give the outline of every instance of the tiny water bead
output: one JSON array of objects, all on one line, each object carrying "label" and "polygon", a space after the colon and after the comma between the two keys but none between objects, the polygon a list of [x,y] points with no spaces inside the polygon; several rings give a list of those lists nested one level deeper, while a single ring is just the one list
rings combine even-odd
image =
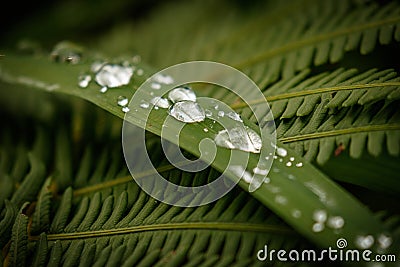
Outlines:
[{"label": "tiny water bead", "polygon": [[286,163],[287,168],[288,167],[292,166],[292,161],[291,163],[290,161]]},{"label": "tiny water bead", "polygon": [[55,46],[51,53],[51,57],[54,61],[59,62],[63,62],[71,64],[78,64],[81,60],[81,59],[83,52],[83,48],[77,45],[67,41],[62,41]]},{"label": "tiny water bead", "polygon": [[161,84],[154,82],[152,83],[151,84],[151,88],[157,90],[161,89]]},{"label": "tiny water bead", "polygon": [[122,106],[122,110],[125,114],[126,113],[130,111],[129,107],[125,106],[123,108]]},{"label": "tiny water bead", "polygon": [[206,109],[205,108],[205,113],[206,117],[211,117],[212,116],[212,112],[210,110]]},{"label": "tiny water bead", "polygon": [[105,87],[101,87],[100,92],[102,93],[106,93],[108,89],[108,87],[104,86]]},{"label": "tiny water bead", "polygon": [[137,68],[136,73],[138,76],[142,76],[144,73],[143,69],[138,69]]},{"label": "tiny water bead", "polygon": [[301,162],[298,163],[297,162],[295,166],[298,167],[302,167],[303,165],[303,163]]},{"label": "tiny water bead", "polygon": [[374,237],[372,235],[369,235],[365,236],[358,236],[355,241],[356,246],[361,249],[367,249],[371,247],[374,243]]},{"label": "tiny water bead", "polygon": [[302,213],[301,212],[301,211],[296,209],[292,211],[292,216],[295,218],[300,218]]},{"label": "tiny water bead", "polygon": [[107,64],[102,66],[100,70],[96,73],[95,79],[98,84],[103,87],[112,88],[118,87],[129,84],[131,77],[133,73],[133,69],[130,67],[125,67],[121,65],[109,64]]},{"label": "tiny water bead", "polygon": [[148,103],[144,101],[142,101],[140,105],[141,108],[145,109],[149,108],[149,103]]},{"label": "tiny water bead", "polygon": [[331,228],[335,229],[339,229],[343,227],[345,223],[344,219],[340,216],[333,216],[328,219],[327,225]]},{"label": "tiny water bead", "polygon": [[261,139],[259,135],[253,130],[247,127],[235,127],[228,130],[223,130],[219,131],[214,140],[217,146],[228,148],[231,149],[236,149],[248,152],[255,153],[260,153],[262,145]]},{"label": "tiny water bead", "polygon": [[90,75],[89,75],[83,74],[85,75],[80,75],[78,78],[78,86],[81,88],[86,88],[89,84],[92,79]]},{"label": "tiny water bead", "polygon": [[278,196],[275,196],[275,202],[282,205],[288,204],[286,203],[288,202],[286,197],[280,195],[276,195]]},{"label": "tiny water bead", "polygon": [[324,210],[316,210],[313,215],[313,219],[317,222],[322,223],[326,221],[327,219],[327,212]]},{"label": "tiny water bead", "polygon": [[174,80],[171,76],[167,75],[159,74],[157,74],[153,76],[153,80],[158,83],[169,85],[173,83],[174,81]]},{"label": "tiny water bead", "polygon": [[117,104],[122,107],[126,106],[128,103],[129,102],[127,97],[123,96],[118,96],[117,100]]},{"label": "tiny water bead", "polygon": [[227,117],[228,117],[236,121],[243,122],[243,121],[238,113],[234,112],[229,112],[227,113]]},{"label": "tiny water bead", "polygon": [[287,150],[283,148],[279,147],[276,149],[276,151],[278,156],[282,157],[286,157],[287,155]]},{"label": "tiny water bead", "polygon": [[203,130],[204,132],[208,132],[209,131],[208,128],[204,128]]},{"label": "tiny water bead", "polygon": [[314,223],[312,227],[312,231],[315,232],[319,232],[323,231],[325,227],[323,223],[317,222],[318,223]]},{"label": "tiny water bead", "polygon": [[224,111],[220,110],[221,111],[218,111],[217,115],[220,117],[224,117],[225,114]]},{"label": "tiny water bead", "polygon": [[170,107],[170,101],[169,103],[168,99],[157,96],[153,98],[152,98],[150,102],[156,107],[163,108],[165,109]]},{"label": "tiny water bead", "polygon": [[386,248],[390,247],[393,241],[391,237],[384,234],[381,234],[378,238],[377,240],[379,244],[379,245],[382,249],[386,249]]},{"label": "tiny water bead", "polygon": [[294,157],[290,157],[289,160],[293,162],[295,159]]},{"label": "tiny water bead", "polygon": [[174,103],[181,101],[189,101],[196,102],[196,96],[193,90],[192,90],[188,87],[179,87],[170,91],[168,95],[168,98]]},{"label": "tiny water bead", "polygon": [[180,121],[187,123],[192,123],[204,121],[205,117],[205,113],[203,109],[198,103],[190,101],[181,101],[176,103],[175,103],[169,111],[169,115]]}]

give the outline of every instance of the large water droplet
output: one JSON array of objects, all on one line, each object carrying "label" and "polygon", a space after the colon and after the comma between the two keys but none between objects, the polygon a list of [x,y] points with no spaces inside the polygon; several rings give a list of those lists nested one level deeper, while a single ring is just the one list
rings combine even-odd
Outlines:
[{"label": "large water droplet", "polygon": [[168,97],[171,101],[175,103],[181,101],[191,101],[196,102],[196,96],[193,90],[192,90],[188,87],[179,87],[174,89],[169,92]]},{"label": "large water droplet", "polygon": [[205,118],[205,113],[203,109],[198,103],[190,101],[182,101],[174,104],[170,110],[169,109],[169,114],[176,119],[183,122],[189,123],[200,122],[204,120]]},{"label": "large water droplet", "polygon": [[133,69],[129,67],[125,67],[120,65],[116,65],[106,64],[98,71],[95,77],[96,82],[101,86],[111,88],[113,88],[129,84],[131,77],[133,73]]},{"label": "large water droplet", "polygon": [[153,76],[153,80],[158,83],[170,85],[168,84],[172,84],[174,81],[172,77],[168,75],[158,74],[157,74]]},{"label": "large water droplet", "polygon": [[261,138],[256,132],[251,129],[247,127],[237,127],[227,130],[221,130],[216,136],[214,140],[217,145],[223,147],[231,149],[236,149],[249,152],[255,153],[259,153],[262,146]]},{"label": "large water droplet", "polygon": [[157,96],[153,98],[152,98],[150,102],[155,106],[161,108],[169,108],[170,106],[170,101],[169,103],[168,99]]},{"label": "large water droplet", "polygon": [[327,212],[324,210],[316,210],[313,215],[313,219],[318,222],[322,223],[326,221],[327,217]]},{"label": "large water droplet", "polygon": [[373,245],[374,241],[374,237],[372,235],[368,235],[366,236],[358,236],[355,241],[357,247],[361,249],[367,249],[371,247]]},{"label": "large water droplet", "polygon": [[118,96],[117,100],[117,104],[122,107],[126,106],[128,103],[129,102],[127,97],[123,96]]},{"label": "large water droplet", "polygon": [[78,86],[82,88],[86,88],[89,84],[91,80],[92,79],[90,75],[80,75],[78,78]]},{"label": "large water droplet", "polygon": [[333,216],[328,219],[327,225],[332,228],[335,229],[339,229],[343,227],[345,222],[343,218],[340,216]]}]

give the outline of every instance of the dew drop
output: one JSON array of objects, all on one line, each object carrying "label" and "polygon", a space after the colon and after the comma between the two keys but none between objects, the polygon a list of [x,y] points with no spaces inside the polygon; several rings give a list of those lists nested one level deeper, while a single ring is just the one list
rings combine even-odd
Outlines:
[{"label": "dew drop", "polygon": [[164,84],[168,85],[173,83],[174,81],[172,77],[168,75],[158,74],[157,74],[153,76],[153,80],[158,83]]},{"label": "dew drop", "polygon": [[108,87],[104,86],[102,88],[101,86],[100,92],[102,93],[106,93],[108,91]]},{"label": "dew drop", "polygon": [[268,170],[266,169],[262,169],[258,167],[256,167],[253,169],[253,173],[256,174],[260,175],[264,175],[264,176],[268,174]]},{"label": "dew drop", "polygon": [[204,132],[208,132],[209,131],[208,128],[204,128],[203,130]]},{"label": "dew drop", "polygon": [[296,167],[302,167],[303,165],[303,163],[301,162],[297,163],[296,162]]},{"label": "dew drop", "polygon": [[287,204],[287,198],[283,196],[279,195],[278,194],[275,198],[275,202],[279,204],[283,205]]},{"label": "dew drop", "polygon": [[140,55],[136,55],[132,57],[132,62],[135,64],[137,64],[141,62],[141,56]]},{"label": "dew drop", "polygon": [[236,121],[243,122],[239,114],[235,112],[228,112],[227,114],[227,118],[228,117]]},{"label": "dew drop", "polygon": [[384,234],[382,234],[378,237],[377,241],[378,239],[379,246],[383,249],[385,249],[391,246],[392,242],[392,238]]},{"label": "dew drop", "polygon": [[206,117],[211,117],[212,116],[212,112],[210,110],[206,109],[205,108],[205,113]]},{"label": "dew drop", "polygon": [[126,113],[130,111],[129,107],[125,106],[123,108],[122,106],[122,110],[125,114]]},{"label": "dew drop", "polygon": [[118,96],[117,100],[117,104],[122,107],[126,106],[128,103],[128,98],[124,96]]},{"label": "dew drop", "polygon": [[168,99],[157,96],[153,98],[152,98],[150,102],[157,108],[157,107],[162,108],[169,108],[170,106],[170,101],[169,103]]},{"label": "dew drop", "polygon": [[91,80],[92,79],[90,75],[86,75],[86,74],[84,75],[80,75],[78,78],[78,86],[81,88],[86,88],[89,84]]},{"label": "dew drop", "polygon": [[170,91],[168,95],[168,98],[174,103],[181,101],[190,101],[195,102],[196,100],[196,96],[193,90],[192,90],[188,87],[179,87]]},{"label": "dew drop", "polygon": [[151,84],[151,88],[155,90],[157,90],[161,89],[161,84],[154,82],[152,83]]},{"label": "dew drop", "polygon": [[278,147],[276,151],[278,155],[278,156],[283,157],[287,156],[287,150],[283,148],[279,147]]},{"label": "dew drop", "polygon": [[289,160],[293,162],[295,159],[294,157],[290,157]]},{"label": "dew drop", "polygon": [[221,110],[219,111],[218,111],[217,115],[220,117],[224,117],[225,113],[225,112]]},{"label": "dew drop", "polygon": [[109,88],[113,88],[118,87],[129,84],[131,77],[133,73],[133,69],[129,67],[125,67],[121,65],[107,64],[106,63],[96,74],[95,79],[97,83],[101,86],[105,86]]},{"label": "dew drop", "polygon": [[295,218],[300,218],[301,216],[301,211],[296,209],[292,211],[292,216]]},{"label": "dew drop", "polygon": [[260,148],[261,150],[262,144],[261,139],[257,133],[251,129],[247,127],[237,127],[227,130],[221,130],[216,136],[214,140],[217,145],[223,147],[232,149],[236,149],[249,152],[256,153],[260,153]]},{"label": "dew drop", "polygon": [[204,120],[205,118],[205,113],[203,109],[198,103],[190,101],[182,101],[175,103],[169,111],[169,114],[176,119],[183,122],[189,123],[200,122]]},{"label": "dew drop", "polygon": [[269,182],[270,184],[271,180],[269,177],[265,177],[264,179],[264,183],[268,184]]},{"label": "dew drop", "polygon": [[313,215],[313,219],[317,222],[322,223],[326,221],[327,217],[327,212],[324,210],[316,210]]},{"label": "dew drop", "polygon": [[328,219],[327,225],[332,228],[335,229],[339,229],[343,227],[345,222],[343,218],[340,216],[333,216]]},{"label": "dew drop", "polygon": [[372,235],[368,235],[366,236],[358,236],[355,241],[357,247],[361,249],[366,249],[370,248],[373,244],[374,243],[374,239]]},{"label": "dew drop", "polygon": [[140,105],[141,108],[146,109],[149,107],[149,103],[142,101],[142,103]]},{"label": "dew drop", "polygon": [[138,76],[142,76],[144,73],[143,69],[137,69],[136,73]]},{"label": "dew drop", "polygon": [[51,57],[54,61],[59,62],[63,62],[71,64],[78,64],[81,60],[83,49],[75,44],[72,43],[67,41],[63,41],[63,42],[58,43],[54,48],[51,53]]},{"label": "dew drop", "polygon": [[288,167],[292,166],[292,161],[291,163],[290,161],[286,163],[287,168]]},{"label": "dew drop", "polygon": [[314,232],[320,232],[324,230],[324,224],[319,222],[318,222],[314,224],[313,223],[312,230]]}]

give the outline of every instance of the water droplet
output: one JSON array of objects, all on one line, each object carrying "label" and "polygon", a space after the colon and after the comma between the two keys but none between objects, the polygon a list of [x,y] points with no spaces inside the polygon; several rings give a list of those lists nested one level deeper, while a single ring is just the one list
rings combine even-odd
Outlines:
[{"label": "water droplet", "polygon": [[264,176],[268,174],[268,170],[266,169],[262,169],[258,167],[256,167],[253,169],[253,173],[256,174],[260,175],[264,175]]},{"label": "water droplet", "polygon": [[67,41],[62,41],[64,42],[61,42],[56,45],[51,53],[51,57],[54,61],[59,62],[63,62],[72,64],[76,64],[80,62],[83,50],[82,47]]},{"label": "water droplet", "polygon": [[345,222],[343,218],[340,216],[333,216],[328,219],[327,225],[332,228],[335,229],[339,229],[343,227]]},{"label": "water droplet", "polygon": [[162,108],[169,108],[170,106],[170,101],[169,103],[168,99],[157,96],[153,98],[152,98],[150,102],[157,108],[157,107]]},{"label": "water droplet", "polygon": [[292,161],[291,163],[290,161],[286,163],[287,168],[288,167],[292,166]]},{"label": "water droplet", "polygon": [[268,184],[269,182],[270,184],[271,180],[269,177],[265,177],[264,179],[264,183]]},{"label": "water droplet", "polygon": [[287,156],[287,150],[283,148],[279,147],[278,147],[276,151],[278,155],[278,156],[283,157]]},{"label": "water droplet", "polygon": [[374,237],[372,235],[368,235],[366,236],[358,236],[355,241],[357,247],[361,249],[367,249],[371,247],[373,245],[374,241]]},{"label": "water droplet", "polygon": [[196,102],[196,96],[193,90],[192,90],[188,87],[179,87],[174,89],[169,92],[168,97],[171,101],[175,103],[181,101],[189,101]]},{"label": "water droplet", "polygon": [[135,64],[137,64],[141,62],[141,56],[140,55],[136,55],[132,57],[132,62]]},{"label": "water droplet", "polygon": [[283,196],[279,195],[278,194],[275,198],[275,202],[280,204],[283,205],[287,204],[287,198]]},{"label": "water droplet", "polygon": [[312,230],[314,232],[320,232],[324,230],[324,224],[319,222],[318,222],[314,224],[313,223]]},{"label": "water droplet", "polygon": [[130,111],[129,107],[125,106],[123,108],[122,106],[122,110],[125,114],[126,113]]},{"label": "water droplet", "polygon": [[89,84],[91,80],[92,79],[90,75],[80,75],[78,78],[78,86],[82,88],[86,88]]},{"label": "water droplet", "polygon": [[203,109],[198,103],[190,101],[182,101],[174,104],[170,110],[169,109],[169,114],[176,119],[183,122],[189,123],[200,122],[204,120],[205,118],[205,113]]},{"label": "water droplet", "polygon": [[295,218],[300,218],[301,216],[301,211],[296,209],[292,211],[292,216]]},{"label": "water droplet", "polygon": [[313,219],[318,222],[322,223],[326,221],[327,217],[327,212],[324,210],[316,210],[313,215]]},{"label": "water droplet", "polygon": [[136,73],[138,76],[142,76],[144,73],[143,69],[137,69]]},{"label": "water droplet", "polygon": [[205,113],[206,117],[211,117],[212,116],[212,112],[210,110],[206,109],[205,108]]},{"label": "water droplet", "polygon": [[239,114],[235,112],[228,112],[227,114],[227,118],[228,117],[236,121],[243,122]]},{"label": "water droplet", "polygon": [[294,157],[290,157],[289,159],[290,161],[294,161],[296,159]]},{"label": "water droplet", "polygon": [[218,104],[217,106],[216,104],[214,107],[215,110],[218,110],[219,108]]},{"label": "water droplet", "polygon": [[204,132],[208,132],[209,131],[208,128],[204,128],[203,130]]},{"label": "water droplet", "polygon": [[247,127],[236,127],[229,130],[221,130],[217,135],[214,140],[217,145],[223,147],[232,149],[236,149],[249,152],[255,153],[259,153],[262,146],[261,138],[256,132],[251,129]]},{"label": "water droplet", "polygon": [[383,249],[385,249],[391,246],[392,242],[392,238],[391,237],[384,234],[382,234],[378,237],[377,241],[378,239],[379,246]]},{"label": "water droplet", "polygon": [[100,92],[102,93],[106,93],[108,89],[108,87],[104,86],[105,87],[101,87]]},{"label": "water droplet", "polygon": [[128,103],[129,102],[127,97],[123,96],[118,96],[117,100],[117,104],[122,107],[126,106]]},{"label": "water droplet", "polygon": [[302,167],[304,165],[302,164],[304,163],[300,162],[296,164],[296,167]]},{"label": "water droplet", "polygon": [[153,80],[156,82],[163,84],[167,84],[168,85],[173,83],[174,81],[172,77],[168,75],[158,74],[157,74],[153,76]]},{"label": "water droplet", "polygon": [[221,111],[218,111],[217,115],[220,117],[224,117],[225,114],[224,111],[220,110]]},{"label": "water droplet", "polygon": [[132,68],[128,67],[125,67],[121,65],[117,65],[105,64],[96,74],[95,79],[97,83],[101,86],[105,86],[109,88],[113,88],[118,87],[129,84],[133,72]]},{"label": "water droplet", "polygon": [[151,84],[151,88],[157,90],[161,89],[161,84],[154,82],[152,83]]},{"label": "water droplet", "polygon": [[147,109],[149,107],[149,103],[142,101],[140,105],[141,108]]}]

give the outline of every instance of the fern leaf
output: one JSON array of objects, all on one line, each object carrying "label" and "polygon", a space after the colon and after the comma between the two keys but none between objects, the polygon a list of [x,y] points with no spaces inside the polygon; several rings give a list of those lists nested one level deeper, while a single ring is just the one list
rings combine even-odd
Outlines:
[{"label": "fern leaf", "polygon": [[50,232],[53,233],[58,233],[64,230],[65,227],[67,223],[68,218],[70,215],[71,208],[72,204],[72,188],[68,187],[65,191],[62,197],[62,199],[60,203],[60,207],[57,211],[53,220],[52,221],[50,228]]},{"label": "fern leaf", "polygon": [[37,201],[34,214],[32,219],[31,232],[33,234],[37,234],[48,231],[49,226],[50,222],[50,213],[52,193],[50,186],[52,181],[49,177],[44,183],[40,192],[38,201]]},{"label": "fern leaf", "polygon": [[0,222],[0,247],[3,247],[9,240],[11,236],[11,230],[18,212],[17,207],[11,202],[9,200],[5,200],[5,214],[1,221]]},{"label": "fern leaf", "polygon": [[28,235],[27,231],[28,223],[28,217],[24,214],[22,214],[22,211],[28,203],[25,203],[22,207],[19,214],[17,215],[16,219],[12,228],[11,245],[9,255],[10,253],[10,261],[9,259],[10,266],[25,266],[27,260],[28,252]]},{"label": "fern leaf", "polygon": [[61,242],[58,240],[54,242],[52,246],[50,255],[48,263],[47,267],[48,266],[58,266],[61,264],[62,254],[63,252]]},{"label": "fern leaf", "polygon": [[45,266],[47,258],[48,249],[47,238],[45,233],[41,233],[43,234],[40,234],[40,238],[37,244],[36,243],[37,248],[35,254],[35,256],[33,260],[33,265],[34,267],[38,267]]}]

